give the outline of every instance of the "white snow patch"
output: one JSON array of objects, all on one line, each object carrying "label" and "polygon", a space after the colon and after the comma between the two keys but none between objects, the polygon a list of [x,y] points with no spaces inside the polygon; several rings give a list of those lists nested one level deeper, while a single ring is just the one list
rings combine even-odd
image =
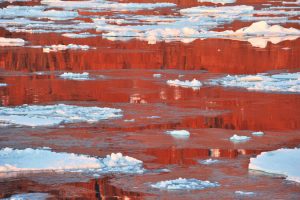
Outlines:
[{"label": "white snow patch", "polygon": [[64,45],[60,44],[58,45],[45,46],[43,49],[44,54],[45,53],[61,51],[68,50],[83,50],[85,51],[91,48],[87,45],[80,45],[72,44]]},{"label": "white snow patch", "polygon": [[122,153],[113,153],[110,155],[108,155],[104,158],[100,158],[92,157],[87,155],[83,155],[71,153],[67,153],[63,152],[62,153],[54,152],[48,149],[34,149],[28,148],[21,150],[9,148],[5,148],[0,150],[0,172],[13,172],[44,171],[52,170],[56,171],[67,170],[93,170],[97,172],[106,173],[112,172],[129,173],[142,173],[144,170],[142,166],[143,162],[134,158],[127,156],[123,156]]},{"label": "white snow patch", "polygon": [[0,199],[3,200],[45,200],[51,198],[51,195],[47,193],[23,193],[21,194],[15,194],[8,198]]},{"label": "white snow patch", "polygon": [[216,159],[212,159],[210,158],[205,160],[201,160],[198,162],[205,165],[209,165],[219,163],[220,161]]},{"label": "white snow patch", "polygon": [[175,137],[188,137],[190,136],[190,132],[186,130],[173,130],[171,131],[167,131],[164,133],[171,135]]},{"label": "white snow patch", "polygon": [[5,83],[0,83],[0,87],[4,87],[8,85]]},{"label": "white snow patch", "polygon": [[25,41],[23,39],[17,38],[8,38],[0,37],[0,46],[23,46],[25,45]]},{"label": "white snow patch", "polygon": [[29,126],[33,127],[40,126],[54,126],[62,124],[84,122],[93,123],[97,122],[101,120],[112,119],[122,117],[122,110],[113,108],[89,107],[77,106],[61,104],[57,104],[55,105],[26,105],[14,107],[0,107],[0,122],[2,122],[13,125]]},{"label": "white snow patch", "polygon": [[247,141],[251,139],[251,137],[245,136],[241,136],[234,134],[231,138],[230,136],[230,141],[235,142],[233,143],[243,142]]},{"label": "white snow patch", "polygon": [[198,0],[198,2],[205,2],[217,4],[221,4],[224,5],[228,3],[234,3],[237,1],[235,0]]},{"label": "white snow patch", "polygon": [[246,196],[252,196],[256,194],[254,192],[244,191],[235,191],[236,196],[237,195]]},{"label": "white snow patch", "polygon": [[219,85],[227,87],[238,87],[245,88],[249,90],[261,91],[272,92],[286,92],[299,93],[300,91],[300,72],[295,72],[297,73],[283,73],[271,75],[266,74],[248,75],[237,75],[233,76],[229,75],[224,77],[220,79],[214,79],[210,81],[210,84],[215,85]]},{"label": "white snow patch", "polygon": [[259,155],[255,158],[250,158],[249,169],[252,170],[256,170],[261,171],[272,174],[276,174],[284,176],[287,180],[298,182],[300,182],[300,148],[296,148],[292,149],[280,149],[268,152],[264,152]]},{"label": "white snow patch", "polygon": [[197,179],[191,178],[192,179],[181,178],[177,178],[179,179],[162,181],[152,184],[151,183],[151,187],[163,190],[201,190],[203,189],[216,187],[220,186],[218,183],[214,182],[206,181],[202,181]]},{"label": "white snow patch", "polygon": [[202,83],[198,80],[194,79],[191,81],[187,80],[183,81],[181,81],[177,79],[173,80],[169,80],[168,79],[167,84],[173,86],[178,86],[187,88],[200,89],[200,88],[202,85]]},{"label": "white snow patch", "polygon": [[264,134],[264,132],[260,131],[256,131],[258,132],[252,132],[252,135],[259,136],[263,136]]},{"label": "white snow patch", "polygon": [[64,72],[63,74],[59,75],[60,77],[64,79],[75,80],[89,80],[90,78],[89,73],[87,72],[80,73]]}]

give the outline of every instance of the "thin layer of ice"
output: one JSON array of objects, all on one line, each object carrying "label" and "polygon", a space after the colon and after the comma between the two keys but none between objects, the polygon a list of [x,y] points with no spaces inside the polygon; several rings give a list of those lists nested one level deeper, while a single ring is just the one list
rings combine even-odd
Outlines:
[{"label": "thin layer of ice", "polygon": [[39,126],[54,126],[62,124],[83,122],[94,123],[103,120],[112,119],[122,117],[122,110],[113,108],[89,107],[60,104],[59,104],[53,105],[26,105],[14,107],[0,107],[0,121],[8,124],[34,127]]},{"label": "thin layer of ice", "polygon": [[272,174],[276,174],[284,176],[287,180],[298,182],[300,182],[300,148],[288,149],[286,149],[282,148],[284,149],[273,150],[275,151],[264,152],[258,155],[258,156],[254,158],[250,158],[249,169],[252,170],[256,170],[261,171]]},{"label": "thin layer of ice", "polygon": [[219,85],[227,87],[238,87],[245,88],[248,90],[262,91],[271,92],[284,92],[299,93],[300,91],[300,72],[297,72],[293,73],[282,73],[271,75],[267,74],[247,75],[237,75],[233,76],[229,75],[219,79],[216,79],[210,80],[209,84],[215,85]]},{"label": "thin layer of ice", "polygon": [[254,192],[244,191],[235,191],[236,196],[237,195],[246,196],[252,196],[256,194]]},{"label": "thin layer of ice", "polygon": [[175,137],[188,137],[190,136],[190,132],[186,130],[173,130],[171,131],[167,131],[164,133],[171,135]]},{"label": "thin layer of ice", "polygon": [[27,148],[22,150],[9,148],[5,148],[0,150],[0,172],[17,172],[40,171],[46,171],[51,170],[58,171],[65,170],[69,171],[80,170],[86,171],[91,170],[98,172],[105,173],[115,172],[124,173],[142,173],[144,170],[142,166],[143,162],[134,158],[127,156],[123,156],[122,153],[113,153],[103,158],[98,158],[85,155],[70,153],[60,152],[56,152],[52,151],[48,148],[38,149]]},{"label": "thin layer of ice", "polygon": [[0,83],[0,87],[4,87],[8,85],[5,83]]},{"label": "thin layer of ice", "polygon": [[152,184],[151,183],[151,187],[163,190],[202,190],[208,188],[212,188],[220,186],[217,182],[204,181],[192,178],[188,179],[184,178],[178,178],[178,179],[162,181]]},{"label": "thin layer of ice", "polygon": [[243,142],[247,141],[251,139],[251,137],[245,136],[241,136],[234,134],[231,138],[230,136],[230,141],[237,143],[239,142]]},{"label": "thin layer of ice", "polygon": [[194,79],[191,81],[187,80],[183,81],[181,81],[177,79],[173,80],[168,80],[167,83],[168,85],[173,86],[178,86],[187,88],[200,89],[200,88],[202,85],[202,83],[198,80]]},{"label": "thin layer of ice", "polygon": [[82,45],[70,44],[66,45],[58,44],[60,45],[55,45],[47,46],[43,47],[43,52],[47,53],[52,52],[62,51],[67,50],[85,50],[85,51],[90,49],[91,48],[87,45]]},{"label": "thin layer of ice", "polygon": [[0,37],[0,46],[23,46],[25,45],[25,41],[23,39],[17,38],[8,38]]},{"label": "thin layer of ice", "polygon": [[90,78],[89,73],[87,72],[79,73],[67,72],[62,73],[64,74],[59,75],[60,78],[72,80],[89,80]]},{"label": "thin layer of ice", "polygon": [[160,74],[153,74],[153,77],[156,78],[161,78],[162,75]]}]

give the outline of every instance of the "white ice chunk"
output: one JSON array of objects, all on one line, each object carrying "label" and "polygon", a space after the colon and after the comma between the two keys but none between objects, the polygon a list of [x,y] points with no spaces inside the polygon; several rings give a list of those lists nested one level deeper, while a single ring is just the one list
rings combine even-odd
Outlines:
[{"label": "white ice chunk", "polygon": [[110,155],[108,155],[104,158],[90,157],[92,156],[71,153],[59,152],[54,152],[48,149],[36,149],[28,148],[21,150],[9,148],[5,148],[0,150],[0,172],[41,171],[45,171],[52,170],[56,171],[65,170],[97,170],[97,172],[106,173],[112,172],[131,173],[142,173],[144,170],[142,166],[143,162],[134,158],[127,156],[123,156],[122,153],[113,153]]},{"label": "white ice chunk", "polygon": [[264,132],[260,131],[256,131],[258,132],[252,132],[252,135],[259,136],[263,136],[264,134]]},{"label": "white ice chunk", "polygon": [[186,130],[173,130],[171,131],[167,131],[164,133],[171,135],[175,137],[188,137],[190,136],[190,132]]},{"label": "white ice chunk", "polygon": [[205,165],[209,165],[219,163],[220,161],[216,159],[212,159],[210,158],[205,160],[201,160],[198,162]]},{"label": "white ice chunk", "polygon": [[67,123],[72,123],[85,122],[92,123],[97,122],[101,120],[112,119],[117,118],[122,116],[122,110],[113,108],[89,107],[78,106],[61,104],[56,104],[54,105],[26,105],[14,107],[0,107],[0,122],[3,122],[14,125],[29,126],[33,127],[40,126],[54,126]]},{"label": "white ice chunk", "polygon": [[0,46],[23,46],[25,45],[25,41],[23,39],[17,38],[8,38],[0,37]]},{"label": "white ice chunk", "polygon": [[234,134],[231,138],[230,136],[230,141],[237,143],[239,142],[243,142],[247,141],[251,139],[251,137],[245,136],[241,136]]},{"label": "white ice chunk", "polygon": [[219,85],[227,87],[238,87],[245,88],[249,90],[261,91],[272,92],[286,92],[299,93],[300,91],[300,72],[295,72],[297,73],[283,73],[271,75],[266,74],[248,75],[237,75],[233,76],[229,75],[219,79],[214,79],[210,81],[210,84],[215,85]]},{"label": "white ice chunk", "polygon": [[206,181],[202,181],[197,179],[191,178],[192,179],[181,178],[177,178],[179,179],[171,180],[161,181],[154,184],[151,184],[151,187],[163,190],[201,190],[203,189],[216,187],[220,186],[218,183],[214,182]]},{"label": "white ice chunk", "polygon": [[254,192],[244,191],[235,191],[236,196],[237,195],[246,196],[252,196],[256,194]]},{"label": "white ice chunk", "polygon": [[162,75],[160,74],[153,74],[153,77],[156,78],[161,78]]},{"label": "white ice chunk", "polygon": [[75,80],[89,80],[90,78],[89,73],[87,72],[80,73],[64,72],[63,74],[59,75],[60,77],[64,79]]},{"label": "white ice chunk", "polygon": [[5,83],[0,83],[0,87],[4,87],[8,85]]},{"label": "white ice chunk", "polygon": [[183,87],[197,89],[201,89],[199,88],[203,85],[202,84],[199,80],[194,79],[191,81],[187,80],[183,81],[181,81],[177,79],[173,80],[168,80],[167,83],[168,85],[175,86],[179,86]]},{"label": "white ice chunk", "polygon": [[43,49],[44,54],[45,53],[61,51],[66,50],[87,50],[91,48],[87,45],[80,45],[72,44],[64,45],[60,44],[58,45],[45,46]]},{"label": "white ice chunk", "polygon": [[280,175],[284,176],[287,180],[295,181],[296,182],[300,182],[300,148],[296,148],[292,149],[280,149],[268,152],[264,152],[259,155],[255,158],[251,158],[250,161],[249,165],[249,169],[254,170],[262,171],[267,173]]},{"label": "white ice chunk", "polygon": [[45,200],[51,198],[51,195],[47,193],[24,193],[20,194],[17,194],[13,195],[8,198],[0,199],[3,200]]}]

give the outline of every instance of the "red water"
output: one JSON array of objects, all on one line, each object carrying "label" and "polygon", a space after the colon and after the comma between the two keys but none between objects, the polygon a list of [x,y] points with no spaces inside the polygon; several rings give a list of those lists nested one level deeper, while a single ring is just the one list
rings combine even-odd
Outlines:
[{"label": "red water", "polygon": [[[42,49],[23,47],[0,47],[0,82],[8,83],[8,87],[0,87],[0,106],[15,106],[25,104],[41,104],[66,103],[82,105],[105,106],[120,108],[124,111],[124,118],[100,122],[94,125],[82,124],[67,125],[63,128],[50,128],[0,127],[0,148],[9,147],[22,149],[29,147],[34,148],[47,146],[58,152],[68,152],[98,156],[104,156],[113,152],[120,152],[143,161],[145,169],[154,169],[169,168],[171,172],[130,175],[111,174],[94,179],[81,174],[67,173],[42,173],[5,176],[0,174],[0,199],[19,193],[44,192],[52,195],[50,199],[229,199],[240,199],[233,193],[237,190],[256,192],[255,199],[300,199],[300,184],[286,181],[282,178],[254,172],[248,170],[249,159],[262,152],[287,147],[298,147],[300,142],[300,94],[253,92],[242,89],[207,86],[197,90],[167,86],[166,81],[182,75],[187,79],[196,78],[204,82],[210,79],[228,74],[252,74],[271,71],[300,71],[300,39],[272,44],[263,49],[253,47],[247,42],[219,39],[196,40],[188,44],[177,42],[166,43],[161,41],[153,46],[138,40],[131,40],[127,42],[105,40],[100,37],[80,39],[72,39],[53,34],[11,33],[1,28],[0,37],[20,37],[35,45],[68,44],[85,44],[98,47],[94,50],[84,51],[66,51],[43,53]],[[179,177],[194,178],[219,182],[221,187],[195,191],[169,192],[151,189],[149,183]],[[103,75],[103,79],[84,81],[63,80],[57,77],[63,71],[79,72],[88,71],[94,76]],[[227,139],[234,134],[251,136],[251,131],[265,131],[265,136],[257,137],[245,143],[234,144]],[[190,139],[177,139],[163,133],[173,129],[182,129],[189,130],[191,134]],[[201,4],[191,0],[182,1],[170,0],[165,2],[173,2],[182,7],[212,4]],[[213,165],[201,165],[198,161],[208,158],[218,158],[223,162]],[[244,0],[236,3],[260,6],[268,1],[262,0]],[[249,23],[235,22],[226,26],[235,29]],[[33,5],[39,2],[19,2],[14,4]],[[163,78],[153,78],[153,73],[161,73]],[[125,2],[158,2],[149,0],[141,1],[130,0]],[[46,71],[46,75],[38,75],[31,72]],[[124,119],[135,119],[135,122],[124,122]],[[149,116],[161,116],[150,120]],[[169,9],[159,11],[169,13]],[[0,5],[5,7],[7,2]]]}]

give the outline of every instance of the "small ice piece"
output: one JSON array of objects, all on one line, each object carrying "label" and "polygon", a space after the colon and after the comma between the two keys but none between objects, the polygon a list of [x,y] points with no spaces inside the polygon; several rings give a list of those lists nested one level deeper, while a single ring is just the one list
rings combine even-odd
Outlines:
[{"label": "small ice piece", "polygon": [[216,159],[212,159],[210,158],[205,160],[201,160],[198,162],[205,165],[209,165],[219,163],[220,161]]},{"label": "small ice piece", "polygon": [[79,73],[65,72],[63,74],[59,75],[61,78],[72,80],[88,80],[90,79],[89,74],[88,72]]},{"label": "small ice piece", "polygon": [[160,74],[153,74],[153,77],[156,78],[161,78],[162,75]]},{"label": "small ice piece", "polygon": [[263,136],[264,134],[264,132],[260,131],[256,131],[258,132],[252,132],[252,135],[259,136]]},{"label": "small ice piece", "polygon": [[8,85],[5,83],[0,83],[0,87],[4,87]]},{"label": "small ice piece", "polygon": [[189,137],[190,136],[190,132],[185,130],[173,130],[171,131],[167,131],[164,133],[171,135],[175,137]]},{"label": "small ice piece", "polygon": [[23,39],[17,38],[8,38],[0,37],[0,46],[23,46],[25,45],[25,41]]},{"label": "small ice piece", "polygon": [[135,119],[125,119],[124,122],[135,122]]},{"label": "small ice piece", "polygon": [[46,46],[43,48],[43,52],[45,53],[61,51],[68,50],[87,50],[91,48],[87,45],[83,45],[69,44],[67,45],[59,44],[57,45]]},{"label": "small ice piece", "polygon": [[264,152],[260,154],[256,157],[254,158],[250,158],[249,169],[251,170],[255,170],[265,172],[267,173],[280,175],[284,177],[288,180],[298,182],[300,183],[300,148],[289,149],[283,148],[282,149],[274,150],[275,151]]},{"label": "small ice piece", "polygon": [[167,83],[168,85],[173,86],[178,86],[183,87],[197,89],[201,89],[199,88],[203,85],[202,84],[199,80],[194,79],[191,81],[187,80],[183,81],[181,81],[177,79],[173,80],[168,80]]},{"label": "small ice piece", "polygon": [[178,179],[162,181],[152,184],[151,183],[151,187],[163,190],[202,190],[208,188],[212,188],[220,186],[217,182],[204,181],[193,178],[188,179],[184,178],[178,178]]},{"label": "small ice piece", "polygon": [[150,119],[158,119],[162,117],[159,116],[150,116],[146,118]]},{"label": "small ice piece", "polygon": [[198,2],[207,2],[217,4],[222,4],[223,5],[229,3],[234,3],[237,1],[235,0],[198,0]]},{"label": "small ice piece", "polygon": [[95,107],[89,107],[59,104],[54,105],[26,105],[14,107],[0,107],[0,122],[8,123],[8,124],[34,127],[39,126],[56,126],[62,124],[83,122],[94,123],[103,120],[112,119],[122,117],[122,109]]},{"label": "small ice piece", "polygon": [[37,149],[27,148],[22,150],[9,148],[5,148],[0,150],[0,172],[19,172],[42,171],[49,171],[47,170],[56,171],[66,171],[83,172],[93,170],[101,171],[101,173],[109,173],[113,172],[122,173],[140,173],[144,172],[143,162],[134,158],[127,156],[123,156],[122,153],[113,153],[103,158],[92,157],[87,155],[78,154],[61,152],[55,152],[45,148],[41,149]]},{"label": "small ice piece", "polygon": [[241,136],[234,134],[231,138],[230,136],[230,141],[235,142],[233,143],[243,142],[247,141],[251,139],[251,137],[245,136]]},{"label": "small ice piece", "polygon": [[4,200],[45,200],[51,198],[51,195],[47,193],[24,193],[20,194],[15,194],[11,196],[9,198],[1,199]]},{"label": "small ice piece", "polygon": [[254,192],[244,191],[235,191],[236,196],[237,195],[246,196],[252,196],[256,194]]}]

